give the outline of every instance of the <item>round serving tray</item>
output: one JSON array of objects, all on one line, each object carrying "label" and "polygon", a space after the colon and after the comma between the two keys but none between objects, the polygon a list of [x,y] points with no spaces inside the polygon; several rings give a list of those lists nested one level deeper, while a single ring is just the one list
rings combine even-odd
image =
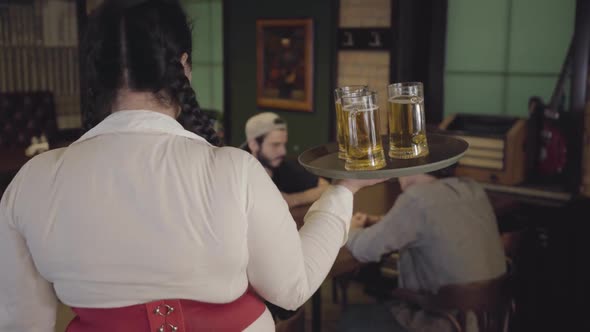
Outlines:
[{"label": "round serving tray", "polygon": [[386,152],[387,165],[383,168],[378,170],[364,171],[349,171],[344,168],[345,161],[338,158],[338,148],[335,142],[330,143],[309,149],[303,152],[298,159],[300,164],[311,173],[323,177],[335,179],[344,179],[348,178],[359,179],[367,179],[394,178],[422,173],[430,172],[447,167],[458,161],[465,153],[468,147],[468,142],[454,136],[439,134],[427,133],[427,137],[429,150],[429,155],[419,158],[403,160],[401,159],[393,159],[387,156],[387,152],[389,148],[389,144],[386,135],[382,137],[384,148]]}]

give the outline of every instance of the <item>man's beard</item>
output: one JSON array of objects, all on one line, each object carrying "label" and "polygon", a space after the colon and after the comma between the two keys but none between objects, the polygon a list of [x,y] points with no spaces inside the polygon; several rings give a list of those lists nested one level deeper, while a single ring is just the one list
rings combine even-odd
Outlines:
[{"label": "man's beard", "polygon": [[276,166],[272,166],[271,164],[271,160],[264,156],[263,156],[261,152],[260,151],[256,154],[256,158],[258,159],[262,166],[272,171],[278,168],[282,162],[278,165]]}]

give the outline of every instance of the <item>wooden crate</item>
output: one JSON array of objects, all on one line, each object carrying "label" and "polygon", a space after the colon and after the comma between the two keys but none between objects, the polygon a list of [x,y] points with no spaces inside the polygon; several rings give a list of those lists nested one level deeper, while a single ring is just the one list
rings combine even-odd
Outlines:
[{"label": "wooden crate", "polygon": [[454,114],[444,119],[438,127],[446,133],[465,139],[471,145],[465,156],[458,162],[457,175],[470,177],[479,181],[507,185],[515,185],[525,181],[526,155],[524,150],[526,135],[526,119],[512,117],[480,116],[491,123],[495,121],[502,121],[504,125],[509,124],[505,131],[494,135],[480,134],[472,130],[463,130],[457,127],[456,123],[468,117],[472,118],[481,117],[476,115]]}]

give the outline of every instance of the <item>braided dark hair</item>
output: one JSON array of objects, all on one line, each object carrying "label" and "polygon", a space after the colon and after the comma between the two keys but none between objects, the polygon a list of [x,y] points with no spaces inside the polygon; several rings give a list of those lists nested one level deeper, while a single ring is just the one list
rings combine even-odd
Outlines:
[{"label": "braided dark hair", "polygon": [[190,66],[192,47],[191,28],[187,21],[187,17],[178,0],[107,0],[91,14],[82,46],[87,73],[86,100],[83,110],[83,121],[85,129],[90,129],[101,121],[108,115],[120,89],[125,88],[137,92],[151,92],[163,104],[180,108],[180,113],[177,119],[185,129],[203,137],[214,145],[220,145],[220,141],[212,126],[209,118],[200,108],[194,92],[186,75],[180,58],[186,53],[188,57],[187,61]]}]

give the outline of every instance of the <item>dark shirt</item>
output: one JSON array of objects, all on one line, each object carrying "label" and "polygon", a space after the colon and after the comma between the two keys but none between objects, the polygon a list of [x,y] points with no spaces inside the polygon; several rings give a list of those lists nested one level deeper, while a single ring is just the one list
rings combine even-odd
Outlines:
[{"label": "dark shirt", "polygon": [[280,191],[288,194],[292,193],[301,192],[316,187],[319,181],[318,177],[306,171],[297,161],[289,160],[284,160],[278,168],[274,169],[272,179],[273,181]]}]

